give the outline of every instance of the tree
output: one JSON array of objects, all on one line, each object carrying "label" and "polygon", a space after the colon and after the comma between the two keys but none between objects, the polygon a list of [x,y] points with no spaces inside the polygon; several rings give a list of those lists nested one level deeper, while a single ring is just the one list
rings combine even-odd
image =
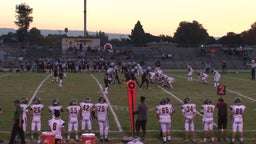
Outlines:
[{"label": "tree", "polygon": [[17,36],[19,41],[22,42],[26,41],[27,40],[28,32],[29,27],[31,22],[33,22],[33,17],[29,15],[31,15],[33,11],[33,9],[29,7],[26,3],[21,3],[20,5],[16,5],[16,10],[14,11],[18,14],[14,17],[16,17],[16,21],[14,23],[19,27],[17,31]]},{"label": "tree", "polygon": [[204,27],[196,21],[190,22],[182,21],[184,22],[180,22],[179,26],[176,31],[173,38],[175,42],[181,44],[194,44],[192,45],[201,44],[205,44],[207,41],[209,37],[209,34],[208,34],[206,29],[202,28]]},{"label": "tree", "polygon": [[221,37],[218,41],[220,41],[218,42],[225,45],[234,46],[238,46],[243,45],[243,41],[240,34],[237,34],[233,32],[228,32],[226,36]]},{"label": "tree", "polygon": [[43,40],[44,38],[42,34],[41,36],[41,31],[38,29],[34,27],[31,29],[30,30],[28,35],[29,37],[29,41],[32,43],[36,44],[40,44]]},{"label": "tree", "polygon": [[108,38],[108,36],[104,33],[106,32],[104,32],[98,31],[100,32],[96,32],[96,34],[95,38],[101,39],[100,40],[101,45],[103,45],[109,41]]},{"label": "tree", "polygon": [[141,21],[137,21],[137,23],[136,23],[134,28],[131,32],[131,36],[130,34],[129,37],[131,40],[133,44],[137,45],[141,45],[146,44],[146,36],[147,36],[144,31],[143,27],[140,22]]},{"label": "tree", "polygon": [[255,22],[251,25],[251,29],[248,30],[241,33],[241,36],[245,44],[250,45],[256,45],[256,22]]}]

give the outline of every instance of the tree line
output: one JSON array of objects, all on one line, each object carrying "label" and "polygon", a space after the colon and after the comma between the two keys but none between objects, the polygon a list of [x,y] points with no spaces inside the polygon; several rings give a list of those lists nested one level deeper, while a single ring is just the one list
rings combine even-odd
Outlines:
[{"label": "tree line", "polygon": [[[203,25],[196,21],[189,22],[185,21],[180,22],[178,27],[176,31],[173,35],[173,37],[167,35],[163,35],[155,36],[149,33],[145,32],[142,25],[139,19],[131,31],[129,38],[115,39],[109,40],[107,34],[101,31],[97,32],[96,31],[96,35],[87,35],[87,38],[99,38],[101,41],[101,46],[108,42],[117,45],[128,45],[143,46],[149,43],[157,42],[169,42],[176,43],[182,45],[191,45],[195,46],[199,45],[216,44],[222,44],[228,46],[256,45],[256,22],[252,24],[250,29],[237,34],[233,32],[229,32],[224,36],[217,39],[209,35],[207,31],[203,26]],[[17,4],[15,9],[16,15],[16,21],[14,22],[18,27],[15,33],[9,33],[0,37],[6,42],[10,42],[17,41],[21,43],[40,44],[48,45],[52,47],[61,47],[61,38],[66,37],[68,32],[68,28],[64,28],[65,34],[50,34],[45,37],[42,35],[40,30],[34,27],[29,30],[30,25],[33,21],[33,16],[31,16],[33,12],[33,8],[29,8],[31,7],[25,3],[22,3],[18,5]]]}]

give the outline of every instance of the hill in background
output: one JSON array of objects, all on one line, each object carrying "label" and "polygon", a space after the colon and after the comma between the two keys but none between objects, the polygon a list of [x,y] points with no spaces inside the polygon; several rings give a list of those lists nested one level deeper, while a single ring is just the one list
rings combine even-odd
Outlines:
[{"label": "hill in background", "polygon": [[[128,34],[124,34],[112,33],[106,33],[111,41],[111,39],[117,39],[128,38]],[[46,36],[50,34],[62,34],[64,33],[63,29],[62,31],[58,30],[50,30],[44,29],[40,31],[43,36]],[[84,35],[84,31],[78,30],[69,30],[67,34],[67,35],[71,37],[72,36],[76,37],[77,36],[82,36]],[[0,28],[0,36],[7,34],[10,32],[11,32],[15,33],[16,31],[15,29],[9,28]],[[89,32],[90,35],[94,35],[97,33],[95,32]]]}]

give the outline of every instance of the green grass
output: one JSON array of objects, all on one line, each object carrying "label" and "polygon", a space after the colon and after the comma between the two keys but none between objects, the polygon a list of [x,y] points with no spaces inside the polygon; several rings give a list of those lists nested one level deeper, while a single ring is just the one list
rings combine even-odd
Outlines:
[{"label": "green grass", "polygon": [[[51,103],[54,98],[58,98],[63,106],[66,107],[70,101],[74,98],[81,102],[86,96],[90,96],[93,103],[97,103],[97,97],[103,95],[98,85],[91,75],[85,72],[80,73],[69,73],[67,78],[64,81],[63,87],[59,88],[57,84],[51,84],[51,77],[44,83],[37,94],[40,98],[45,107],[44,113],[42,119],[42,131],[47,130],[47,122],[51,117],[51,116],[47,108]],[[0,118],[0,139],[9,140],[12,125],[11,121],[13,117],[14,109],[13,100],[24,96],[30,99],[40,83],[48,76],[48,74],[36,73],[8,73],[2,72],[0,75],[0,105],[4,112],[4,113]],[[183,130],[183,119],[181,113],[181,103],[170,95],[163,91],[155,85],[150,84],[151,89],[147,90],[144,86],[141,90],[137,89],[137,103],[139,103],[139,96],[146,96],[146,101],[149,110],[148,115],[147,129],[150,130],[147,134],[145,143],[150,144],[161,143],[159,135],[160,127],[155,114],[155,107],[159,104],[159,100],[163,97],[170,97],[172,103],[176,108],[176,112],[173,116],[172,121],[172,130],[180,130],[178,131],[172,131],[173,143],[182,143],[184,135]],[[250,81],[250,73],[245,72],[243,73],[230,73],[222,75],[221,83],[227,87],[226,94],[224,98],[227,103],[231,105],[236,97],[241,97],[243,103],[246,107],[244,123],[244,128],[245,132],[244,137],[247,139],[255,138],[256,125],[255,124],[255,110],[256,112],[255,102],[231,92],[229,90],[235,91],[252,98],[256,99],[255,81]],[[196,75],[194,73],[194,81],[190,82],[186,81],[185,72],[168,72],[168,75],[172,75],[175,79],[174,90],[166,89],[180,99],[182,100],[187,96],[191,96],[193,102],[197,104],[197,110],[200,111],[200,106],[203,102],[205,98],[209,97],[213,99],[214,104],[220,96],[217,95],[216,88],[213,87],[213,78],[211,74],[208,80],[209,84],[203,84],[197,81]],[[127,91],[124,83],[122,84],[115,84],[110,86],[110,92],[108,96],[124,132],[117,132],[119,130],[111,112],[109,112],[110,126],[110,132],[109,136],[113,141],[114,143],[118,143],[123,136],[131,136],[130,128],[127,97]],[[196,130],[202,130],[202,123],[201,118],[198,114],[195,121]],[[94,75],[100,82],[103,87],[103,73],[95,73]],[[98,131],[97,121],[93,120],[93,130]],[[231,120],[229,119],[228,124],[229,138],[231,134]],[[202,132],[200,131],[197,134],[197,139],[202,139]],[[61,116],[67,122],[66,112],[61,114]],[[27,129],[30,130],[30,119],[29,121]],[[256,142],[247,140],[246,143],[254,143]],[[29,130],[27,133],[27,139],[29,139]],[[215,113],[215,121],[216,119],[216,111]],[[97,131],[95,136],[98,136]]]}]

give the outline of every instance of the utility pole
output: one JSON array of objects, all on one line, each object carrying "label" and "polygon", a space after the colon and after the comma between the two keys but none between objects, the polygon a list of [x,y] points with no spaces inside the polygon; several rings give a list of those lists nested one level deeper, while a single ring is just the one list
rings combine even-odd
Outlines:
[{"label": "utility pole", "polygon": [[86,0],[84,0],[84,37],[87,37],[87,33],[86,24]]}]

